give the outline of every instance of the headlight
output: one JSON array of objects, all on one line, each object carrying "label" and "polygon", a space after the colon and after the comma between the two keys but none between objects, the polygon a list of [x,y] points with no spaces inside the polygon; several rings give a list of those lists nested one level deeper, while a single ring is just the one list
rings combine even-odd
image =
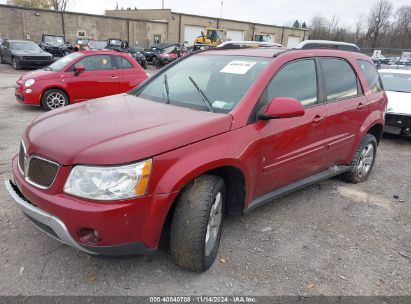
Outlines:
[{"label": "headlight", "polygon": [[35,82],[35,80],[34,79],[30,79],[26,81],[25,82],[24,84],[26,88],[31,87]]},{"label": "headlight", "polygon": [[146,194],[148,184],[151,172],[152,160],[150,159],[130,165],[113,167],[113,166],[104,167],[90,166],[75,166],[72,170],[64,187],[64,192],[77,196],[95,200],[119,200],[142,196]]}]

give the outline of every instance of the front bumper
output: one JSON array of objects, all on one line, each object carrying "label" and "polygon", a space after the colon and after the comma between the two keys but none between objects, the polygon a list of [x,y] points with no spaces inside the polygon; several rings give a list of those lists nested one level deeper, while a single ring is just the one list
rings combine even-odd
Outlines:
[{"label": "front bumper", "polygon": [[23,84],[17,82],[15,86],[15,93],[16,101],[23,104],[28,104],[33,105],[40,106],[42,92],[34,87],[29,89],[31,89],[31,93],[26,93]]},{"label": "front bumper", "polygon": [[19,59],[19,63],[21,67],[26,67],[28,68],[35,67],[35,68],[48,66],[54,62],[54,60],[47,59],[47,60],[39,58],[40,59],[33,60]]},{"label": "front bumper", "polygon": [[[158,194],[124,201],[108,202],[92,201],[70,196],[63,193],[64,183],[70,171],[69,167],[62,166],[54,183],[50,189],[46,190],[41,189],[27,183],[19,170],[16,156],[13,160],[13,182],[7,181],[6,188],[24,214],[28,216],[35,225],[50,236],[76,249],[92,254],[115,255],[134,255],[148,254],[154,251],[158,246],[164,223],[171,205],[178,193]],[[88,243],[81,239],[79,232],[84,228],[91,228],[97,230],[102,239],[97,243]]]},{"label": "front bumper", "polygon": [[399,135],[411,136],[411,115],[388,113],[385,116],[385,121],[384,132],[392,134]]}]

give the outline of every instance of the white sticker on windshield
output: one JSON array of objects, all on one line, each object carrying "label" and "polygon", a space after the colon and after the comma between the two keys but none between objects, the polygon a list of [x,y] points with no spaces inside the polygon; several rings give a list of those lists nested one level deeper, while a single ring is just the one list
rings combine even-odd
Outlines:
[{"label": "white sticker on windshield", "polygon": [[213,107],[223,109],[231,109],[233,107],[233,103],[231,103],[223,101],[216,100],[212,105]]},{"label": "white sticker on windshield", "polygon": [[241,74],[246,74],[256,63],[257,62],[241,61],[232,61],[226,65],[220,72],[222,73]]}]

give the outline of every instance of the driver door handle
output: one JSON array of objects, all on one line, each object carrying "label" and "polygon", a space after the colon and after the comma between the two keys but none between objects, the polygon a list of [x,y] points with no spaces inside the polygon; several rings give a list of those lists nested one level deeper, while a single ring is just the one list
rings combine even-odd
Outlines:
[{"label": "driver door handle", "polygon": [[108,77],[111,79],[118,79],[118,76],[113,75],[113,76]]},{"label": "driver door handle", "polygon": [[325,118],[324,116],[316,115],[312,121],[313,124],[317,124],[323,121]]},{"label": "driver door handle", "polygon": [[360,110],[364,109],[365,108],[365,104],[361,103],[360,102],[357,106],[357,109]]}]

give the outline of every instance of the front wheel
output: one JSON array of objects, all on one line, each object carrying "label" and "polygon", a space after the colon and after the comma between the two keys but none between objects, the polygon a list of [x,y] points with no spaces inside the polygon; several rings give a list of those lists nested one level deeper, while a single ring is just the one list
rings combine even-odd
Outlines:
[{"label": "front wheel", "polygon": [[223,179],[217,176],[211,175],[202,175],[194,180],[188,185],[183,190],[176,203],[176,207],[172,221],[170,237],[170,251],[172,259],[178,266],[197,272],[202,272],[208,269],[212,265],[216,258],[218,251],[221,235],[222,227],[222,223],[225,207],[225,185]]},{"label": "front wheel", "polygon": [[358,183],[366,181],[369,177],[373,168],[375,161],[377,149],[377,141],[375,137],[370,134],[366,134],[361,141],[360,145],[355,153],[352,161],[350,165],[350,170],[347,172],[340,175],[340,178],[345,181],[352,183]]},{"label": "front wheel", "polygon": [[12,67],[16,70],[20,70],[21,68],[20,63],[14,56],[12,59]]},{"label": "front wheel", "polygon": [[45,92],[42,97],[41,103],[44,109],[48,111],[55,109],[57,109],[65,106],[69,104],[69,99],[67,95],[64,91],[57,89],[50,89]]}]

